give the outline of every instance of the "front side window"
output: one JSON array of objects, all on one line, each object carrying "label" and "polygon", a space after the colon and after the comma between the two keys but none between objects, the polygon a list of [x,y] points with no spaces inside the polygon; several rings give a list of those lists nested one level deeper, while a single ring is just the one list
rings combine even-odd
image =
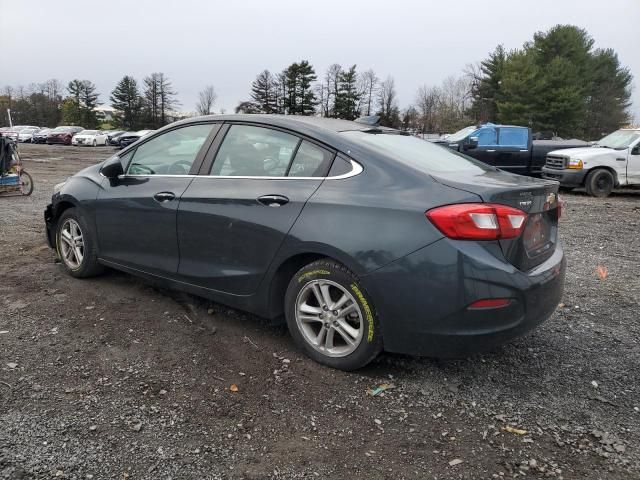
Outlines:
[{"label": "front side window", "polygon": [[280,177],[285,176],[300,140],[297,136],[268,128],[244,125],[233,125],[229,129],[219,149],[214,162],[211,174],[217,176],[241,176]]},{"label": "front side window", "polygon": [[526,149],[528,145],[528,129],[524,128],[516,127],[501,127],[499,134],[499,146],[514,147]]},{"label": "front side window", "polygon": [[498,142],[497,133],[496,128],[492,127],[483,127],[473,134],[472,136],[478,137],[478,146],[496,146]]},{"label": "front side window", "polygon": [[137,148],[129,165],[128,174],[133,175],[185,175],[189,173],[191,167],[214,125],[210,124],[200,124],[180,128],[169,131],[144,143]]}]

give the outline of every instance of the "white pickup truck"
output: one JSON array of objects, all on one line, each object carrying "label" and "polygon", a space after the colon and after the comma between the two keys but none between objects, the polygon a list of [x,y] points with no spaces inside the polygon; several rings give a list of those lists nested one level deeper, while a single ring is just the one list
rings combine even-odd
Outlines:
[{"label": "white pickup truck", "polygon": [[559,181],[562,187],[572,188],[577,187],[585,187],[589,194],[596,197],[607,197],[615,187],[624,186],[640,185],[640,128],[621,129],[606,136],[591,147],[566,149],[552,151],[547,154],[545,165],[542,169],[542,177]]}]

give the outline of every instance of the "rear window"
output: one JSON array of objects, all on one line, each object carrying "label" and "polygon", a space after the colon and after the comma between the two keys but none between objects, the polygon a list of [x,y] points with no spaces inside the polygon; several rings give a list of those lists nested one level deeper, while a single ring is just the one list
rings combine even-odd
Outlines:
[{"label": "rear window", "polygon": [[412,136],[395,134],[383,134],[367,133],[360,131],[344,131],[342,135],[357,143],[380,152],[416,169],[429,173],[436,172],[477,171],[478,173],[494,169],[471,158],[453,151],[446,147],[440,146]]}]

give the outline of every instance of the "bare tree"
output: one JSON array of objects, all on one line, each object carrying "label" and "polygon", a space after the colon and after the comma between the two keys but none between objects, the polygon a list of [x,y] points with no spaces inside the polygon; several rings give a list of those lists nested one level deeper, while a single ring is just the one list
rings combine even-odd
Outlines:
[{"label": "bare tree", "polygon": [[434,133],[439,130],[438,119],[438,109],[440,101],[440,90],[436,87],[429,87],[426,85],[422,85],[417,91],[415,100],[421,124],[421,133]]},{"label": "bare tree", "polygon": [[323,104],[321,105],[322,115],[326,117],[335,116],[335,98],[338,90],[340,73],[342,72],[342,68],[338,63],[330,65],[325,74],[323,89]]},{"label": "bare tree", "polygon": [[198,102],[196,105],[196,110],[199,115],[210,115],[212,112],[213,104],[214,106],[217,96],[213,85],[207,85],[203,90],[199,92],[199,97]]},{"label": "bare tree", "polygon": [[399,109],[397,99],[397,94],[395,88],[395,82],[392,76],[388,76],[380,85],[380,87],[377,92],[378,94],[378,113],[380,116],[380,124],[384,126],[388,126],[396,128],[400,126]]},{"label": "bare tree", "polygon": [[360,104],[360,110],[361,114],[368,116],[372,114],[372,110],[374,97],[378,83],[378,77],[372,69],[370,69],[361,73],[359,80]]}]

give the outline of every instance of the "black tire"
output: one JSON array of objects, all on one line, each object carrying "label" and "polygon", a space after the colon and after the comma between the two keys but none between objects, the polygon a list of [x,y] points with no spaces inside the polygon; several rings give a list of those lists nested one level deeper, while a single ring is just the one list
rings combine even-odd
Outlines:
[{"label": "black tire", "polygon": [[[341,370],[350,371],[363,367],[377,357],[383,349],[383,341],[378,319],[372,299],[361,284],[357,276],[341,264],[330,259],[322,259],[309,264],[298,271],[291,280],[288,286],[285,297],[285,314],[289,331],[295,342],[308,356],[319,363]],[[322,353],[312,345],[298,325],[296,314],[298,298],[303,290],[307,291],[310,285],[323,280],[333,282],[338,293],[342,289],[351,295],[359,310],[360,319],[358,328],[361,332],[359,343],[353,351],[343,356],[332,356]],[[319,326],[318,332],[325,327],[320,324],[312,323]]]},{"label": "black tire", "polygon": [[[56,222],[55,238],[57,255],[60,259],[63,266],[71,276],[78,278],[85,278],[95,276],[103,273],[104,267],[98,263],[97,256],[97,247],[94,233],[87,222],[77,208],[69,208],[63,212]],[[82,260],[77,267],[72,267],[64,257],[61,237],[63,228],[68,220],[74,221],[78,225],[82,235],[83,245],[83,256]]]},{"label": "black tire", "polygon": [[596,169],[588,173],[585,183],[586,190],[589,195],[602,198],[610,195],[615,185],[615,179],[613,175],[609,170],[603,169]]}]

